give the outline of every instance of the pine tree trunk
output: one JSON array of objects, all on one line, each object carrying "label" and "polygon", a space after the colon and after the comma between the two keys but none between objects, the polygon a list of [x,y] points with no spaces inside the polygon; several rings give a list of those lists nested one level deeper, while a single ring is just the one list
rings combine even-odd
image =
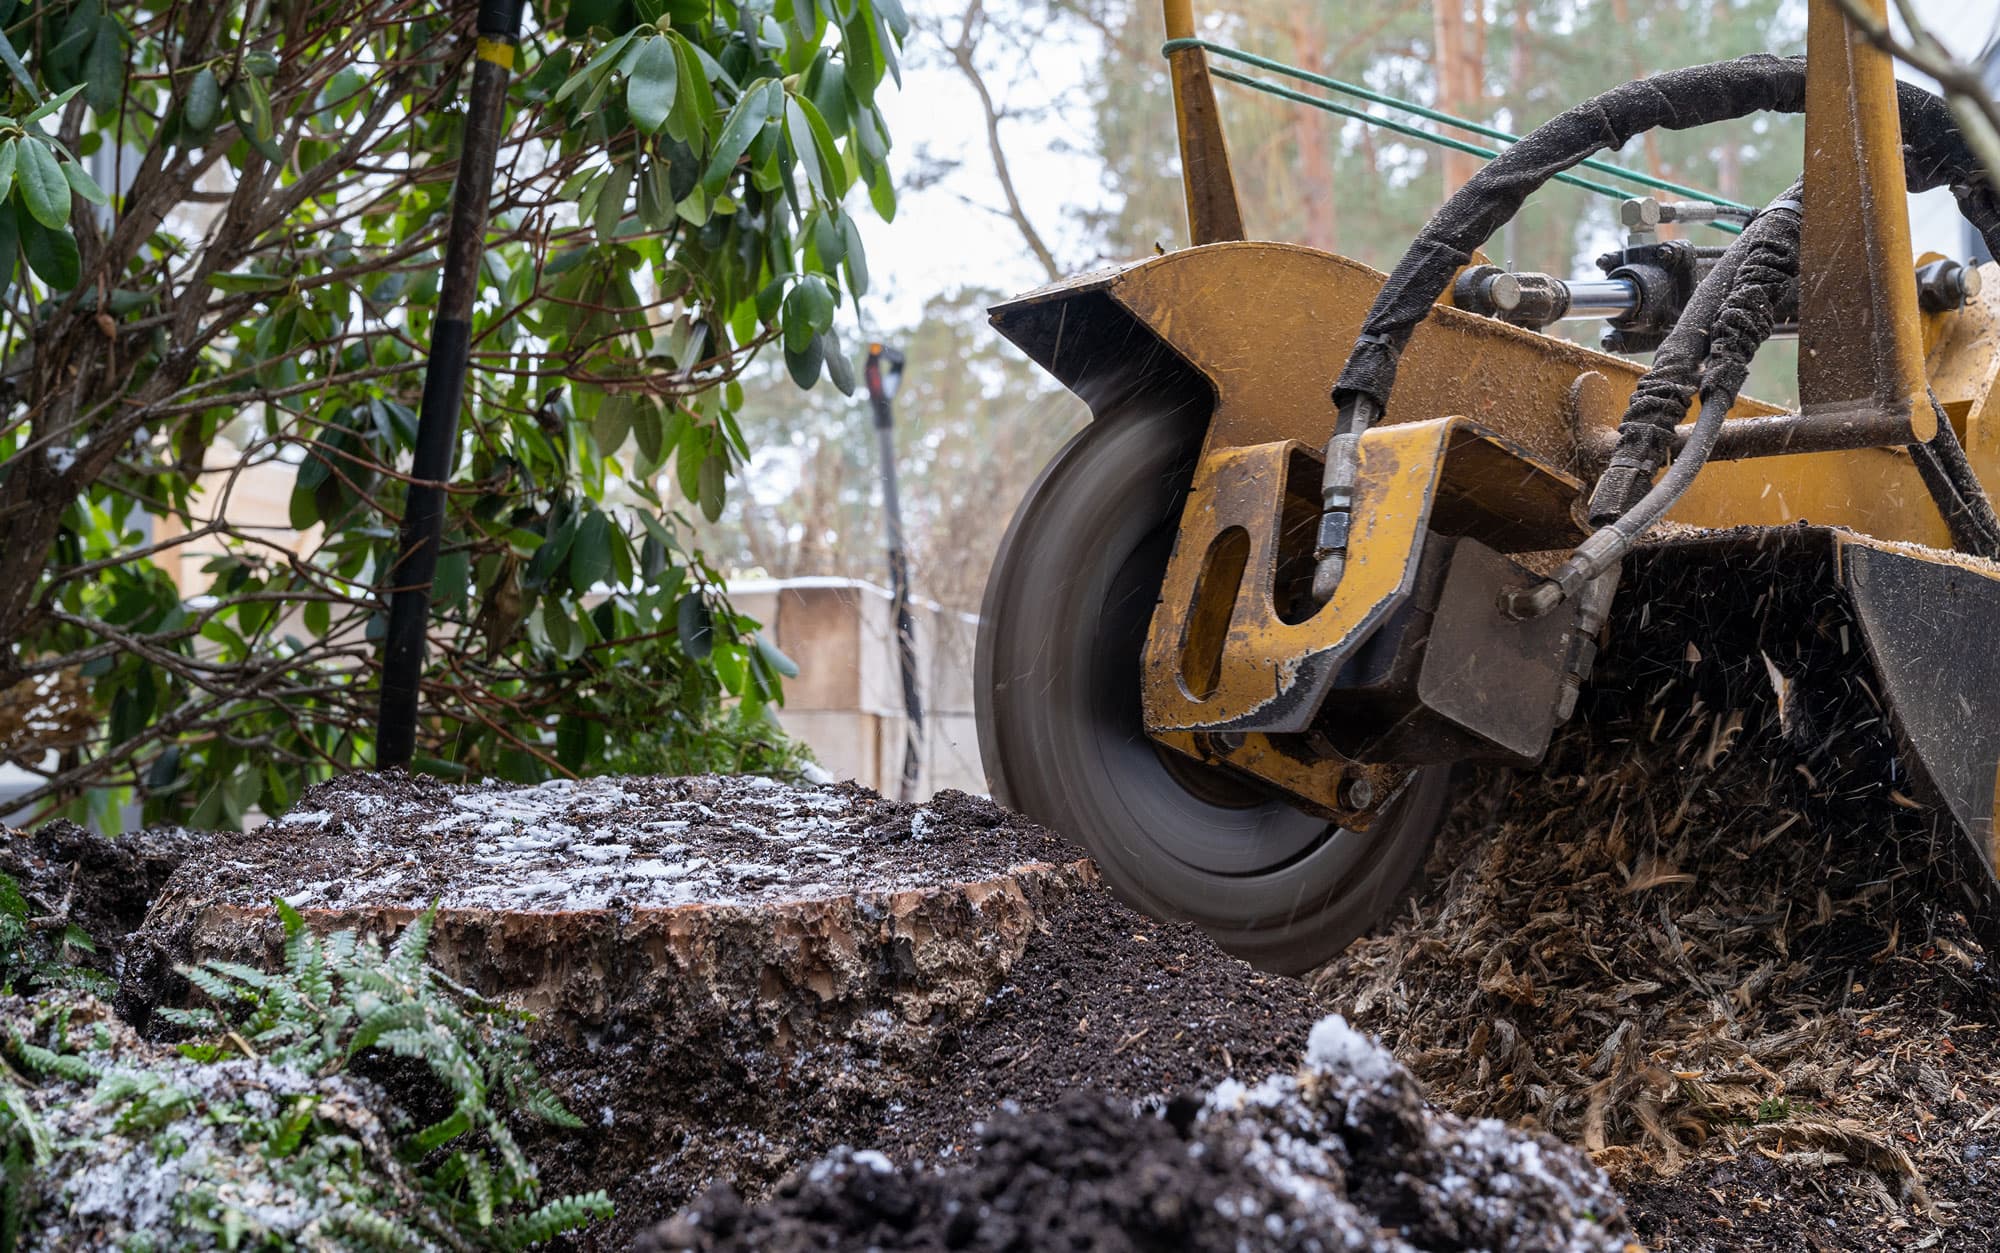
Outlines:
[{"label": "pine tree trunk", "polygon": [[[1314,108],[1298,107],[1290,111],[1292,136],[1298,152],[1300,192],[1304,210],[1303,243],[1330,252],[1338,252],[1334,150],[1339,130],[1330,123],[1330,115]],[[1316,14],[1303,5],[1292,9],[1289,25],[1292,64],[1317,72],[1326,72],[1324,43],[1316,27]]]},{"label": "pine tree trunk", "polygon": [[[1436,107],[1444,113],[1471,118],[1483,111],[1483,68],[1484,22],[1483,6],[1477,6],[1469,21],[1463,0],[1434,0],[1435,71],[1437,84]],[[1442,154],[1444,196],[1448,197],[1480,170],[1482,160],[1472,155],[1445,148]]]}]

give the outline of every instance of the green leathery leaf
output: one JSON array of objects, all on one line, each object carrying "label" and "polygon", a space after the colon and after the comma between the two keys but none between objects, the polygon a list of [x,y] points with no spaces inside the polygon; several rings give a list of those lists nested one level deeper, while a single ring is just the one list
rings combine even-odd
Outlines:
[{"label": "green leathery leaf", "polygon": [[613,64],[633,40],[635,34],[627,32],[608,42],[603,49],[580,69],[573,73],[553,97],[553,103],[560,103],[582,87],[595,83],[600,74],[608,74]]},{"label": "green leathery leaf", "polygon": [[87,201],[100,205],[109,204],[109,197],[79,162],[66,162],[61,165],[61,169],[72,190]]},{"label": "green leathery leaf", "polygon": [[821,339],[815,335],[800,352],[795,353],[787,346],[784,351],[787,368],[796,385],[803,389],[810,389],[818,380],[823,363],[823,349]]},{"label": "green leathery leaf", "polygon": [[284,161],[284,151],[275,143],[275,125],[268,92],[261,80],[253,76],[245,75],[239,77],[230,89],[230,100],[246,138],[254,149],[275,163]]},{"label": "green leathery leaf", "polygon": [[805,170],[808,186],[816,198],[822,200],[836,200],[830,173],[823,165],[808,122],[798,99],[788,96],[785,103],[786,133],[789,143]]},{"label": "green leathery leaf", "polygon": [[28,71],[14,46],[5,34],[4,30],[0,30],[0,62],[4,62],[10,72],[23,89],[32,97],[40,95],[40,89]]},{"label": "green leathery leaf", "polygon": [[667,188],[667,171],[658,157],[649,160],[636,180],[638,217],[643,226],[649,230],[663,230],[671,221],[674,205]]},{"label": "green leathery leaf", "polygon": [[34,128],[36,123],[54,112],[83,90],[83,84],[76,84],[45,100],[23,118],[18,125],[24,130]]},{"label": "green leathery leaf", "polygon": [[46,144],[27,137],[19,143],[16,176],[26,206],[37,222],[51,229],[67,227],[71,207],[71,186],[63,175],[56,157]]},{"label": "green leathery leaf", "polygon": [[602,455],[611,456],[624,444],[634,426],[634,400],[629,394],[615,393],[604,398],[593,421],[592,431]]},{"label": "green leathery leaf", "polygon": [[828,198],[837,201],[848,191],[848,177],[846,165],[839,151],[827,122],[811,99],[804,97],[794,97],[793,102],[806,119],[812,149],[831,187]]},{"label": "green leathery leaf", "polygon": [[466,606],[469,589],[470,565],[468,554],[463,551],[444,553],[439,556],[433,583],[433,597],[440,608],[461,612]]},{"label": "green leathery leaf", "polygon": [[692,47],[679,32],[670,32],[667,37],[672,44],[678,68],[675,105],[664,126],[670,138],[685,144],[693,144],[704,138],[715,103],[712,90]]},{"label": "green leathery leaf", "polygon": [[782,324],[787,352],[802,352],[808,340],[831,327],[834,314],[834,301],[832,293],[825,281],[816,275],[807,275],[794,285],[785,298],[782,311]]},{"label": "green leathery leaf", "polygon": [[818,337],[829,379],[842,394],[852,396],[855,386],[855,380],[852,363],[845,353],[833,328],[829,328]]},{"label": "green leathery leaf", "polygon": [[610,516],[601,510],[592,509],[584,516],[569,554],[569,574],[571,586],[579,596],[590,594],[599,584],[609,583],[612,573],[612,530]]},{"label": "green leathery leaf", "polygon": [[612,167],[595,206],[594,225],[600,238],[607,241],[613,237],[624,216],[633,173],[632,166],[621,164]]},{"label": "green leathery leaf", "polygon": [[700,468],[709,454],[707,438],[703,428],[695,423],[683,422],[677,427],[678,433],[674,457],[676,473],[682,494],[688,500],[698,502],[700,494]]},{"label": "green leathery leaf", "polygon": [[648,473],[659,466],[665,456],[665,421],[659,410],[653,404],[645,404],[638,407],[633,416],[632,423],[644,469]]},{"label": "green leathery leaf", "polygon": [[797,678],[800,673],[799,665],[760,632],[753,636],[757,650],[770,668],[785,678]]},{"label": "green leathery leaf", "polygon": [[654,37],[644,41],[631,68],[626,87],[627,109],[636,127],[648,134],[657,133],[664,127],[674,105],[678,84],[678,60],[670,38]]},{"label": "green leathery leaf", "polygon": [[723,456],[711,454],[703,459],[699,468],[698,502],[704,517],[711,523],[719,521],[726,498],[727,459]]},{"label": "green leathery leaf", "polygon": [[10,201],[0,201],[0,298],[11,289],[16,265],[20,255],[19,234],[15,212]]},{"label": "green leathery leaf", "polygon": [[843,215],[840,224],[840,230],[845,246],[843,265],[846,274],[848,291],[855,297],[865,296],[869,288],[869,273],[859,225],[852,217]]},{"label": "green leathery leaf", "polygon": [[523,585],[534,590],[543,588],[568,557],[581,528],[581,517],[574,512],[560,518],[553,517],[549,520],[554,524],[547,537],[535,551],[527,566],[522,572]]},{"label": "green leathery leaf", "polygon": [[702,188],[712,194],[721,189],[750,145],[772,116],[774,93],[781,102],[784,88],[777,80],[766,80],[745,92],[732,110],[724,124],[702,182]]},{"label": "green leathery leaf", "polygon": [[102,116],[115,115],[124,87],[125,51],[122,27],[116,17],[106,13],[98,18],[95,36],[85,60],[83,71],[85,97],[93,111]]},{"label": "green leathery leaf", "polygon": [[897,206],[896,193],[885,167],[869,185],[870,203],[884,222],[893,222]]},{"label": "green leathery leaf", "polygon": [[714,638],[712,617],[704,600],[699,593],[691,592],[684,595],[677,604],[676,617],[677,629],[683,652],[697,661],[704,660],[713,652]]},{"label": "green leathery leaf", "polygon": [[80,255],[75,239],[67,229],[52,230],[30,215],[20,214],[16,205],[16,218],[20,229],[22,249],[31,270],[56,290],[68,290],[75,287],[80,277]]},{"label": "green leathery leaf", "polygon": [[194,77],[189,87],[187,97],[183,105],[183,119],[189,129],[198,133],[206,133],[216,125],[221,113],[222,95],[219,83],[212,69],[204,66]]},{"label": "green leathery leaf", "polygon": [[13,185],[18,154],[16,140],[10,139],[0,142],[0,199],[5,199]]}]

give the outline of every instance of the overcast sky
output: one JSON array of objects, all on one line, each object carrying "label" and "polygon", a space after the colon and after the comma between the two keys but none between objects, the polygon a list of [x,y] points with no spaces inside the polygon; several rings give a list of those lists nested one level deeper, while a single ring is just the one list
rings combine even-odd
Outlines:
[{"label": "overcast sky", "polygon": [[[960,159],[959,170],[932,188],[904,193],[895,223],[863,222],[872,271],[878,277],[864,314],[875,324],[913,323],[928,297],[966,283],[1022,291],[1044,280],[1011,223],[974,205],[999,205],[1000,195],[986,152],[984,122],[976,100],[954,69],[926,65],[922,50],[912,48],[903,91],[885,94],[884,109],[891,124],[898,174],[907,173],[920,149]],[[1088,144],[1090,116],[1081,110],[1071,118],[1054,117],[1035,124],[1012,124],[1007,136],[1018,188],[1030,214],[1059,255],[1079,256],[1082,242],[1069,235],[1066,209],[1097,196],[1098,172],[1092,161],[1050,149]],[[1973,56],[1993,37],[2000,0],[1916,0],[1917,12],[1958,55]],[[1094,55],[1080,46],[1074,55],[1037,55],[1038,81],[1016,85],[1023,104],[1039,93],[1051,97],[1073,91],[1094,67]],[[1959,254],[1956,209],[1946,192],[1938,190],[1913,208],[1918,248]],[[1160,120],[1161,160],[1173,159],[1170,119]],[[940,9],[935,0],[914,0],[912,11]]]}]

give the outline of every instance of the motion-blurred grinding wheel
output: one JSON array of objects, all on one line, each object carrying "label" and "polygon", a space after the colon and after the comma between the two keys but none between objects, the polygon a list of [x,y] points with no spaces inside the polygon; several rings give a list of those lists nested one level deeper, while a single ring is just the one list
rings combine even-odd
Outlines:
[{"label": "motion-blurred grinding wheel", "polygon": [[976,674],[981,755],[991,788],[1001,802],[1085,844],[1116,893],[1146,913],[1197,922],[1225,949],[1267,970],[1300,973],[1330,958],[1394,904],[1425,856],[1447,807],[1448,769],[1420,770],[1365,833],[1340,828],[1268,795],[1228,771],[1197,764],[1154,744],[1142,729],[1140,660],[1199,448],[1200,430],[1170,412],[1129,412],[1092,423],[1053,459],[1023,501],[999,550],[984,598]]}]

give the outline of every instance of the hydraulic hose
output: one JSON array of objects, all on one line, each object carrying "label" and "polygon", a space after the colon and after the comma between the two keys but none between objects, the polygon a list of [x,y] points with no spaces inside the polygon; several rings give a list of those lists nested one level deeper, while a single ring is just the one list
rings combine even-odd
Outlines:
[{"label": "hydraulic hose", "polygon": [[2000,559],[2000,522],[1942,406],[1932,394],[1928,396],[1936,417],[1937,433],[1929,440],[1906,447],[1918,472],[1943,517],[1955,548],[1990,559]]},{"label": "hydraulic hose", "polygon": [[[1327,446],[1312,593],[1324,604],[1342,578],[1360,438],[1386,410],[1401,350],[1457,273],[1538,187],[1601,149],[1616,149],[1638,133],[1657,128],[1684,129],[1764,111],[1800,112],[1805,104],[1805,60],[1758,55],[1665,73],[1622,85],[1562,113],[1502,153],[1454,194],[1424,228],[1389,276],[1371,309],[1333,391],[1338,416]],[[1911,192],[1950,185],[1965,216],[2000,256],[2000,194],[1961,136],[1946,104],[1933,93],[1898,82],[1898,103],[1904,142],[1905,182]],[[1617,453],[1619,478],[1606,493],[1606,514],[1634,494],[1665,457],[1667,434],[1646,429],[1659,423],[1632,422],[1629,410]],[[1683,402],[1673,421],[1685,413],[1685,397],[1702,356],[1681,356],[1653,382],[1662,399],[1679,387]]]},{"label": "hydraulic hose", "polygon": [[1712,331],[1684,317],[1673,333],[1685,337],[1681,350],[1697,338],[1707,344],[1701,387],[1702,404],[1688,441],[1659,480],[1638,502],[1589,535],[1553,578],[1510,595],[1505,608],[1517,618],[1539,617],[1571,598],[1599,576],[1615,568],[1640,536],[1662,518],[1686,492],[1713,451],[1725,420],[1747,377],[1750,360],[1772,332],[1783,298],[1798,276],[1801,211],[1797,184],[1753,219],[1704,283],[1709,286],[1726,267],[1727,292],[1714,314]]},{"label": "hydraulic hose", "polygon": [[[1401,350],[1462,266],[1546,181],[1598,151],[1616,148],[1652,128],[1685,129],[1766,111],[1790,113],[1804,109],[1805,60],[1756,54],[1731,61],[1671,71],[1619,86],[1558,115],[1503,152],[1453,195],[1416,237],[1379,292],[1334,389],[1334,401],[1345,411],[1364,398],[1378,417],[1386,409]],[[1909,191],[1951,185],[1965,216],[2000,256],[2000,196],[1957,130],[1947,106],[1936,95],[1910,84],[1898,83],[1898,101],[1905,144],[1905,178]]]}]

